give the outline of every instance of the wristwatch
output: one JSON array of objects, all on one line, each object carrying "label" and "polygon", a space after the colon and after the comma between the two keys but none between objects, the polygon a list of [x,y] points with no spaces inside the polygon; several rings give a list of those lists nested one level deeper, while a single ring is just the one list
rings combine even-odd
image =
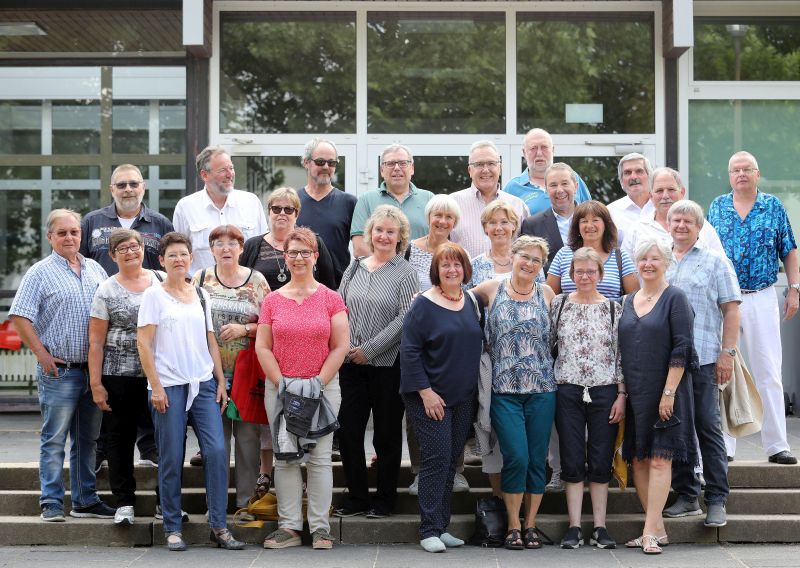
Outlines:
[{"label": "wristwatch", "polygon": [[793,289],[799,292],[800,294],[800,284],[789,284],[788,287],[789,289]]},{"label": "wristwatch", "polygon": [[735,358],[737,354],[737,350],[734,348],[723,348],[725,347],[721,348],[721,351],[726,353],[732,357],[733,358]]},{"label": "wristwatch", "polygon": [[663,395],[669,397],[675,397],[676,392],[668,388],[665,388],[663,391]]}]

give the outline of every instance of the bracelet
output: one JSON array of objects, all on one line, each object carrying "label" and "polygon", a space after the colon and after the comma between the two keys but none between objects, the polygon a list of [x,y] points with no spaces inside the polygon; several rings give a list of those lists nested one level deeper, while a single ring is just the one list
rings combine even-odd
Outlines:
[{"label": "bracelet", "polygon": [[623,395],[625,398],[628,398],[628,393],[625,391],[618,391],[617,396]]}]

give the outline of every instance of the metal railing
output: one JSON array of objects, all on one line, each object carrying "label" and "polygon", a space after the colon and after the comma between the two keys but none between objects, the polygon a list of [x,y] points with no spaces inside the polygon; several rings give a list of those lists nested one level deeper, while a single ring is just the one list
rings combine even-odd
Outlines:
[{"label": "metal railing", "polygon": [[22,349],[16,351],[8,350],[0,350],[0,389],[5,390],[11,389],[18,390],[26,389],[29,396],[35,393],[36,356],[27,348],[23,347]]}]

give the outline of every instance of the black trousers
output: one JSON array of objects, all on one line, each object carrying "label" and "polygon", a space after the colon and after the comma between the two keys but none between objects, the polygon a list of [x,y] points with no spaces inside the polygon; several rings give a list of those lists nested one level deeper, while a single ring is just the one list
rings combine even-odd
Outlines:
[{"label": "black trousers", "polygon": [[[374,508],[387,512],[393,512],[397,493],[397,484],[402,454],[402,420],[405,408],[399,394],[400,374],[399,359],[390,367],[379,367],[368,365],[344,364],[339,371],[342,400],[338,418],[340,424],[339,445],[348,491],[348,507],[364,509]],[[377,492],[370,502],[364,442],[370,412],[372,413],[374,430],[373,446],[378,456],[377,465]]]}]

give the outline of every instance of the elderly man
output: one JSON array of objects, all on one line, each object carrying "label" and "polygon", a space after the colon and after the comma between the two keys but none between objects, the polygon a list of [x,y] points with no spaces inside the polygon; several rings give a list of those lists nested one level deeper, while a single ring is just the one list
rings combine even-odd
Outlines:
[{"label": "elderly man", "polygon": [[[720,527],[726,524],[726,500],[729,493],[726,452],[720,421],[719,396],[718,384],[724,384],[731,379],[739,328],[739,307],[741,296],[736,275],[728,259],[722,254],[698,246],[699,233],[704,223],[702,208],[693,201],[681,200],[671,206],[667,214],[675,261],[667,270],[666,276],[669,283],[683,290],[687,295],[695,314],[693,332],[695,349],[698,354],[700,369],[692,374],[694,404],[695,430],[703,462],[703,472],[706,483],[704,498],[707,508],[705,527]],[[702,514],[698,500],[702,484],[694,473],[694,468],[687,464],[673,464],[672,486],[678,497],[675,503],[663,511],[664,517],[682,517]]]},{"label": "elderly man", "polygon": [[[708,215],[709,222],[719,230],[726,254],[733,264],[742,291],[740,344],[763,403],[762,445],[771,462],[781,464],[796,464],[797,460],[791,453],[787,440],[781,369],[782,361],[779,306],[774,287],[779,269],[779,262],[783,262],[789,287],[784,302],[784,321],[792,320],[797,311],[800,292],[800,278],[796,243],[786,210],[779,199],[758,189],[760,174],[755,156],[741,150],[730,158],[728,170],[732,192],[718,197],[711,204]],[[734,457],[736,446],[734,438],[726,437],[728,456]]]},{"label": "elderly man", "polygon": [[617,228],[619,245],[623,242],[626,232],[630,231],[642,215],[654,214],[654,207],[650,199],[649,178],[652,173],[652,167],[648,158],[640,153],[629,153],[621,158],[618,165],[618,178],[622,188],[626,192],[625,196],[609,204],[608,209]]},{"label": "elderly man", "polygon": [[177,204],[174,212],[173,223],[176,231],[183,233],[191,239],[193,252],[192,273],[198,270],[215,264],[208,239],[210,232],[218,226],[227,224],[238,227],[246,239],[269,231],[262,203],[255,194],[234,189],[235,170],[229,154],[224,148],[217,146],[209,146],[200,152],[195,160],[198,174],[204,183],[204,189],[182,198]]},{"label": "elderly man", "polygon": [[80,216],[72,210],[54,209],[47,218],[47,238],[53,250],[49,256],[33,265],[24,276],[10,308],[9,315],[17,332],[37,358],[37,379],[42,418],[39,466],[41,519],[45,521],[65,521],[63,471],[67,433],[71,438],[70,459],[71,517],[114,518],[115,511],[100,500],[96,490],[95,467],[95,442],[100,430],[101,412],[93,401],[88,372],[88,328],[91,303],[98,285],[108,277],[100,264],[79,254],[81,235]]},{"label": "elderly man", "polygon": [[[545,186],[545,172],[553,163],[554,152],[555,148],[550,134],[545,130],[535,127],[524,136],[522,152],[527,164],[526,169],[518,176],[511,179],[505,187],[504,191],[521,199],[527,206],[531,215],[535,215],[550,208],[551,204]],[[576,173],[577,187],[575,194],[575,200],[579,203],[590,200],[591,196],[584,181]]]},{"label": "elderly man", "polygon": [[367,192],[359,197],[353,215],[350,233],[353,244],[353,251],[356,256],[368,256],[372,253],[364,241],[363,230],[368,218],[379,205],[388,204],[400,208],[407,217],[411,226],[411,240],[427,235],[429,225],[424,211],[427,203],[433,196],[432,192],[417,188],[411,181],[414,171],[413,156],[409,148],[401,144],[392,144],[382,151],[380,164],[383,181],[379,188]]},{"label": "elderly man", "polygon": [[337,285],[341,279],[342,275],[350,260],[349,246],[350,242],[349,234],[357,198],[332,186],[332,177],[338,164],[338,153],[334,142],[320,138],[314,138],[306,144],[303,155],[303,165],[307,171],[307,181],[305,186],[297,191],[302,205],[296,224],[300,226],[307,226],[319,234],[332,256],[335,278]]},{"label": "elderly man", "polygon": [[490,251],[491,243],[481,223],[481,214],[488,204],[495,200],[505,201],[512,207],[521,220],[529,216],[528,208],[521,199],[500,190],[499,182],[502,166],[502,162],[496,146],[491,140],[482,140],[472,144],[469,154],[468,171],[473,183],[470,187],[451,194],[461,208],[461,216],[458,224],[450,235],[450,240],[463,246],[471,258]]},{"label": "elderly man", "polygon": [[[645,237],[659,238],[671,244],[672,240],[667,219],[667,215],[670,208],[675,202],[685,198],[686,190],[680,175],[676,170],[666,167],[655,168],[650,177],[650,199],[655,209],[653,213],[643,214],[626,235],[620,248],[633,258],[638,243]],[[711,249],[724,254],[721,242],[712,224],[707,223],[702,225],[699,233],[698,246]]]},{"label": "elderly man", "polygon": [[122,164],[113,171],[109,188],[113,201],[112,205],[87,213],[81,224],[82,235],[80,249],[81,254],[98,262],[110,276],[118,272],[117,264],[113,261],[108,253],[108,237],[114,229],[122,227],[138,231],[143,237],[145,252],[143,267],[151,269],[161,269],[158,259],[160,238],[165,234],[174,230],[170,220],[163,215],[148,208],[142,203],[146,187],[141,171],[134,164]]}]

